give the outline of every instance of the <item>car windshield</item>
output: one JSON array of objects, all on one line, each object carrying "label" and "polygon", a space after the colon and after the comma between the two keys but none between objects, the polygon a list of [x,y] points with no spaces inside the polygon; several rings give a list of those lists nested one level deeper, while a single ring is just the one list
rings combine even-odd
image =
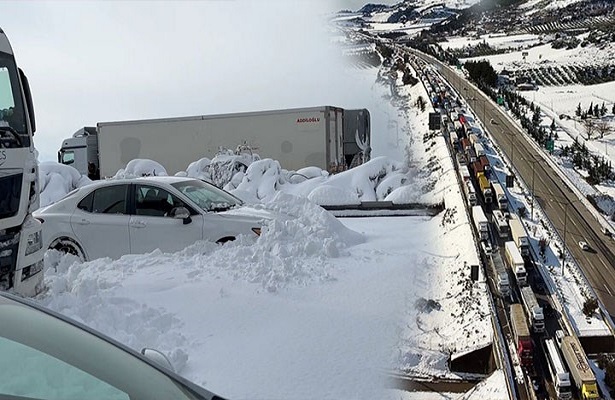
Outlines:
[{"label": "car windshield", "polygon": [[188,181],[178,182],[171,185],[174,187],[205,211],[223,211],[242,204],[242,201],[229,193],[222,190],[208,183],[198,180],[192,180]]},{"label": "car windshield", "polygon": [[26,127],[24,108],[22,100],[18,74],[14,59],[12,55],[6,53],[0,52],[0,148],[23,147],[29,147],[30,143]]}]

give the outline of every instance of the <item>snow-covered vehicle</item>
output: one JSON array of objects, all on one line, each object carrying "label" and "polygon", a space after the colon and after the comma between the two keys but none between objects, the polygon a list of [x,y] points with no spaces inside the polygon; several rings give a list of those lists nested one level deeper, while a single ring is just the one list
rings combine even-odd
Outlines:
[{"label": "snow-covered vehicle", "polygon": [[3,365],[11,365],[20,372],[20,379],[10,379],[11,385],[1,385],[0,396],[4,399],[22,399],[47,398],[51,392],[59,398],[74,398],[143,399],[212,400],[221,398],[174,373],[170,363],[162,353],[149,349],[143,349],[141,354],[118,342],[80,323],[21,298],[0,292],[0,342],[3,346]]},{"label": "snow-covered vehicle", "polygon": [[590,249],[590,248],[587,242],[583,241],[579,241],[578,244],[581,249],[586,251]]},{"label": "snow-covered vehicle", "polygon": [[35,218],[43,222],[43,241],[45,249],[54,249],[75,255],[84,261],[103,257],[118,258],[126,254],[142,254],[158,249],[164,252],[178,251],[200,240],[222,243],[234,240],[240,235],[257,238],[265,221],[274,218],[272,213],[243,206],[242,201],[229,193],[200,180],[182,177],[146,177],[133,179],[123,179],[99,181],[75,190],[59,201],[34,213]]}]

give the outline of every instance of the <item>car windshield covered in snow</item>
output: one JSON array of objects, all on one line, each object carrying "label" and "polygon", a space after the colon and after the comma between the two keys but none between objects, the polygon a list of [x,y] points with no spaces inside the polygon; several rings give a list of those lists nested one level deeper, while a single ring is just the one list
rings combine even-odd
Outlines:
[{"label": "car windshield covered in snow", "polygon": [[189,180],[191,181],[186,181],[174,183],[171,185],[174,187],[204,210],[207,211],[223,211],[242,204],[241,200],[227,193],[208,183],[198,180]]}]

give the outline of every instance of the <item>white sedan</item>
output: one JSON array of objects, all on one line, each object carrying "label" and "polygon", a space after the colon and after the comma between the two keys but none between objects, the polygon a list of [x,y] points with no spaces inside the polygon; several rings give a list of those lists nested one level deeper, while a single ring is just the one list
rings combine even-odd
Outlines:
[{"label": "white sedan", "polygon": [[71,192],[66,197],[51,205],[36,211],[33,215],[43,223],[43,242],[45,247],[76,255],[84,261],[104,257],[116,259],[126,254],[142,254],[158,249],[164,252],[175,252],[202,239],[220,243],[234,240],[240,234],[251,236],[256,239],[265,220],[272,218],[272,214],[243,206],[241,200],[214,186],[196,179],[180,177],[146,177],[134,179],[99,181]]}]

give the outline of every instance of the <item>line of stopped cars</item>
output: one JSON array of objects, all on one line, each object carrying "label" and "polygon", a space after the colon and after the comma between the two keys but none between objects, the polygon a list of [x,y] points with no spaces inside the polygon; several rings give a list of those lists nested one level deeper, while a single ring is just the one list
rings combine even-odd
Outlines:
[{"label": "line of stopped cars", "polygon": [[275,216],[268,211],[245,206],[241,200],[229,193],[201,180],[182,177],[157,176],[132,179],[115,179],[99,181],[75,190],[56,203],[36,211],[33,216],[43,223],[43,247],[75,255],[85,261],[106,257],[116,259],[126,254],[143,254],[159,249],[164,252],[176,252],[200,240],[222,243],[235,240],[240,234],[255,239],[260,235],[263,224]]}]

